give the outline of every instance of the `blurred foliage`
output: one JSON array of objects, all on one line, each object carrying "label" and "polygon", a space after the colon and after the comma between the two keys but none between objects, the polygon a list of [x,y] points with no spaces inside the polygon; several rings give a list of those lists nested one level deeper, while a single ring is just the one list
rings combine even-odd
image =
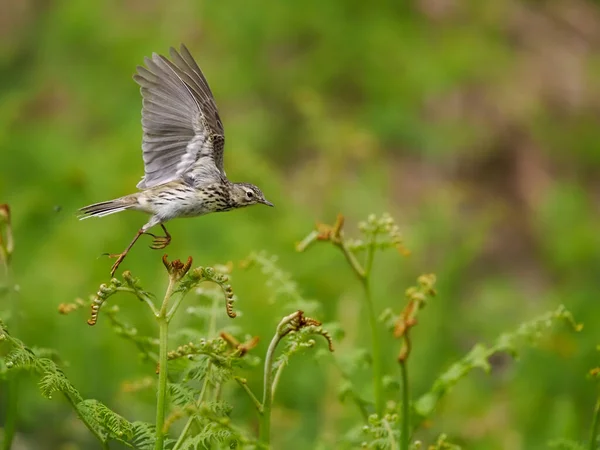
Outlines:
[{"label": "blurred foliage", "polygon": [[[383,255],[375,266],[377,282],[372,288],[377,309],[401,310],[403,289],[422,272],[436,272],[438,298],[412,333],[411,376],[414,391],[425,392],[438,375],[478,342],[489,342],[504,331],[563,303],[586,326],[580,334],[556,332],[514,365],[502,357],[492,357],[492,376],[471,375],[456,387],[421,438],[427,443],[444,431],[450,442],[471,449],[537,449],[558,438],[580,441],[589,431],[596,392],[582,377],[597,360],[600,276],[600,198],[597,112],[600,106],[600,10],[597,0],[503,1],[414,0],[407,2],[315,1],[291,2],[229,0],[225,2],[163,1],[49,2],[25,0],[0,4],[0,201],[12,205],[14,245],[12,272],[20,291],[11,299],[19,337],[30,346],[57,349],[68,364],[65,371],[84,397],[98,399],[126,416],[145,421],[153,419],[155,397],[150,392],[134,403],[124,387],[153,373],[110,330],[109,319],[94,327],[56,314],[58,305],[82,296],[107,279],[111,262],[100,254],[121,250],[145,219],[134,213],[78,223],[73,213],[80,206],[130,193],[142,174],[139,91],[130,76],[145,56],[185,42],[203,69],[215,95],[227,131],[225,162],[230,179],[257,183],[277,208],[256,208],[172,222],[169,255],[182,258],[192,255],[204,266],[232,260],[241,316],[233,322],[250,335],[261,337],[257,354],[264,354],[270,336],[281,315],[270,290],[250,271],[237,270],[238,261],[262,250],[279,257],[278,266],[293,275],[305,297],[322,301],[320,320],[337,322],[347,332],[335,350],[359,351],[368,335],[360,293],[350,270],[339,270],[342,256],[320,245],[308,254],[295,254],[294,245],[313,224],[343,211],[351,224],[370,213],[392,212],[413,255],[399,263],[396,255]],[[282,375],[272,416],[278,428],[273,448],[330,448],[356,416],[335,397],[341,373],[298,357]],[[61,448],[91,439],[63,402],[40,398],[34,381],[23,381],[19,401],[20,443],[31,448]],[[135,271],[150,292],[162,292],[165,285],[159,253],[138,245],[122,266]],[[154,322],[138,314],[139,305],[125,298],[118,301],[123,315],[145,335],[154,335]],[[252,419],[254,405],[236,391],[235,417]],[[397,342],[381,333],[384,354],[396,355]],[[190,314],[180,326],[196,327],[206,319]],[[385,372],[397,376],[397,363],[393,357],[383,362]],[[260,391],[260,377],[251,371],[246,378],[253,389]],[[1,405],[8,395],[0,390]]]}]

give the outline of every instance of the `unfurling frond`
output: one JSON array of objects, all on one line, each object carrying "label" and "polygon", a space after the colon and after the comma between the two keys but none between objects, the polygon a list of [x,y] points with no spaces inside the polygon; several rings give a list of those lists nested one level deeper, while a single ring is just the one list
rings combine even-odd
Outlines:
[{"label": "unfurling frond", "polygon": [[235,299],[232,287],[229,283],[229,278],[227,274],[210,267],[199,267],[190,271],[185,278],[183,278],[175,292],[181,292],[183,296],[201,283],[207,281],[211,281],[221,287],[226,299],[226,310],[228,317],[233,318],[237,315],[233,309],[233,303]]}]

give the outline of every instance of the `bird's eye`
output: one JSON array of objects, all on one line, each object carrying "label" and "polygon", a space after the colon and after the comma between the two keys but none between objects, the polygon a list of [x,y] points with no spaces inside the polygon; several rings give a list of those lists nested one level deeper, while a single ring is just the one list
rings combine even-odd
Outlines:
[{"label": "bird's eye", "polygon": [[251,199],[252,198],[253,198],[254,195],[252,191],[248,191],[246,192],[247,198]]}]

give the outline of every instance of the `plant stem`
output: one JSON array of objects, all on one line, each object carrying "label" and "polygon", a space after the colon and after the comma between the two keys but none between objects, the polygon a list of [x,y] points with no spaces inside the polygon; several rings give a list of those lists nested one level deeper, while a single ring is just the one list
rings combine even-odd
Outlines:
[{"label": "plant stem", "polygon": [[[11,264],[11,259],[14,245],[10,223],[10,214],[7,219],[5,240],[0,231],[0,261],[4,268],[4,282],[7,288],[7,302],[11,316],[11,324],[13,332],[18,332],[19,320],[19,300],[14,281]],[[10,374],[6,382],[7,393],[6,414],[6,421],[4,427],[4,438],[2,444],[2,450],[10,450],[16,432],[18,416],[19,380],[15,374]]]},{"label": "plant stem", "polygon": [[371,337],[373,373],[373,386],[375,406],[375,411],[380,417],[383,412],[383,378],[381,354],[378,332],[378,328],[377,319],[371,293],[370,281],[371,269],[373,264],[375,249],[373,237],[367,248],[365,267],[363,268],[355,256],[342,239],[334,242],[342,251],[348,262],[363,285],[365,293],[365,300],[371,333]]},{"label": "plant stem", "polygon": [[407,361],[405,360],[400,362],[400,366],[402,383],[402,412],[401,423],[400,446],[400,450],[408,450],[410,445],[410,404],[409,385],[408,376]]},{"label": "plant stem", "polygon": [[7,402],[6,407],[7,415],[4,427],[4,436],[2,448],[4,450],[10,450],[12,445],[16,429],[17,417],[18,387],[18,378],[12,374],[11,375],[6,382],[7,386]]},{"label": "plant stem", "polygon": [[[177,441],[172,450],[178,450],[183,443],[192,425],[197,418],[195,416],[191,416],[186,423]],[[212,365],[209,360],[206,371],[204,382],[198,397],[195,403],[198,407],[202,404],[205,394],[207,390],[209,376],[208,375]]]},{"label": "plant stem", "polygon": [[287,364],[287,362],[282,362],[277,369],[277,370],[273,379],[272,388],[272,394],[274,397],[281,376],[283,372],[283,370]]},{"label": "plant stem", "polygon": [[589,448],[591,450],[597,450],[598,446],[597,447],[598,439],[598,435],[600,431],[600,396],[597,400],[594,410],[592,426],[590,437],[590,441]]},{"label": "plant stem", "polygon": [[248,386],[246,380],[236,376],[234,378],[238,383],[244,390],[248,395],[260,414],[264,413],[263,412],[262,405],[260,401],[257,398],[252,391]]},{"label": "plant stem", "polygon": [[83,423],[98,440],[100,442],[102,449],[106,450],[110,448],[107,440],[90,424],[85,415],[81,414],[79,409],[77,406],[78,402],[73,399],[72,396],[65,392],[64,395],[67,400],[71,405],[73,409],[77,414],[79,418]]},{"label": "plant stem", "polygon": [[365,299],[371,332],[372,359],[373,379],[373,385],[375,405],[375,411],[380,417],[383,412],[383,383],[382,364],[377,321],[375,310],[371,294],[370,283],[367,277],[363,282],[365,294]]},{"label": "plant stem", "polygon": [[144,301],[150,308],[155,315],[157,316],[159,313],[154,304],[150,298],[133,289],[126,287],[121,286],[114,289],[117,291],[130,293],[136,296],[140,301]]},{"label": "plant stem", "polygon": [[167,316],[167,310],[168,304],[173,292],[176,282],[175,276],[170,276],[169,283],[162,305],[159,311],[157,318],[159,325],[159,373],[157,399],[156,424],[156,435],[155,450],[163,450],[165,437],[164,426],[168,377],[168,361],[167,357],[168,347],[168,333],[169,319]]},{"label": "plant stem", "polygon": [[270,443],[270,425],[273,391],[272,387],[273,383],[273,373],[272,366],[275,350],[282,337],[278,331],[274,336],[268,348],[265,360],[264,373],[263,399],[262,404],[262,413],[260,423],[260,428],[259,439],[261,443],[268,447]]},{"label": "plant stem", "polygon": [[334,242],[334,244],[338,246],[342,251],[346,259],[359,279],[363,282],[367,275],[365,269],[361,265],[355,256],[352,252],[346,245],[344,241]]},{"label": "plant stem", "polygon": [[158,388],[157,401],[156,424],[156,437],[155,450],[163,450],[164,440],[165,437],[163,428],[164,426],[166,398],[168,375],[167,366],[168,332],[168,323],[165,317],[159,317],[159,331],[160,335],[159,354],[159,371]]},{"label": "plant stem", "polygon": [[[212,336],[216,333],[218,302],[215,298],[213,300],[207,336]],[[173,450],[178,450],[183,443],[193,423],[196,420],[193,416],[188,418],[188,419],[173,448]],[[195,402],[197,406],[201,405],[208,386],[208,376],[211,366],[211,362],[208,361],[204,382],[200,393]],[[171,318],[176,309],[181,302],[182,296],[175,303],[169,312],[167,317]]]}]

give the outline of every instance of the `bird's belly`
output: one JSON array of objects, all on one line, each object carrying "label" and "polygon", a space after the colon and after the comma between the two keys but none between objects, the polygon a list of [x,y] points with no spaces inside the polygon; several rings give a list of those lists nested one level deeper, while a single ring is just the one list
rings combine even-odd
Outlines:
[{"label": "bird's belly", "polygon": [[163,205],[156,205],[156,214],[165,220],[168,220],[179,217],[193,217],[203,215],[209,212],[205,204],[197,199],[185,199],[187,200],[170,202]]},{"label": "bird's belly", "polygon": [[150,192],[140,197],[138,209],[154,215],[163,222],[180,217],[192,217],[202,215],[210,212],[206,204],[197,196],[193,190],[186,190],[179,188],[178,190],[170,189],[165,189],[158,192]]}]

